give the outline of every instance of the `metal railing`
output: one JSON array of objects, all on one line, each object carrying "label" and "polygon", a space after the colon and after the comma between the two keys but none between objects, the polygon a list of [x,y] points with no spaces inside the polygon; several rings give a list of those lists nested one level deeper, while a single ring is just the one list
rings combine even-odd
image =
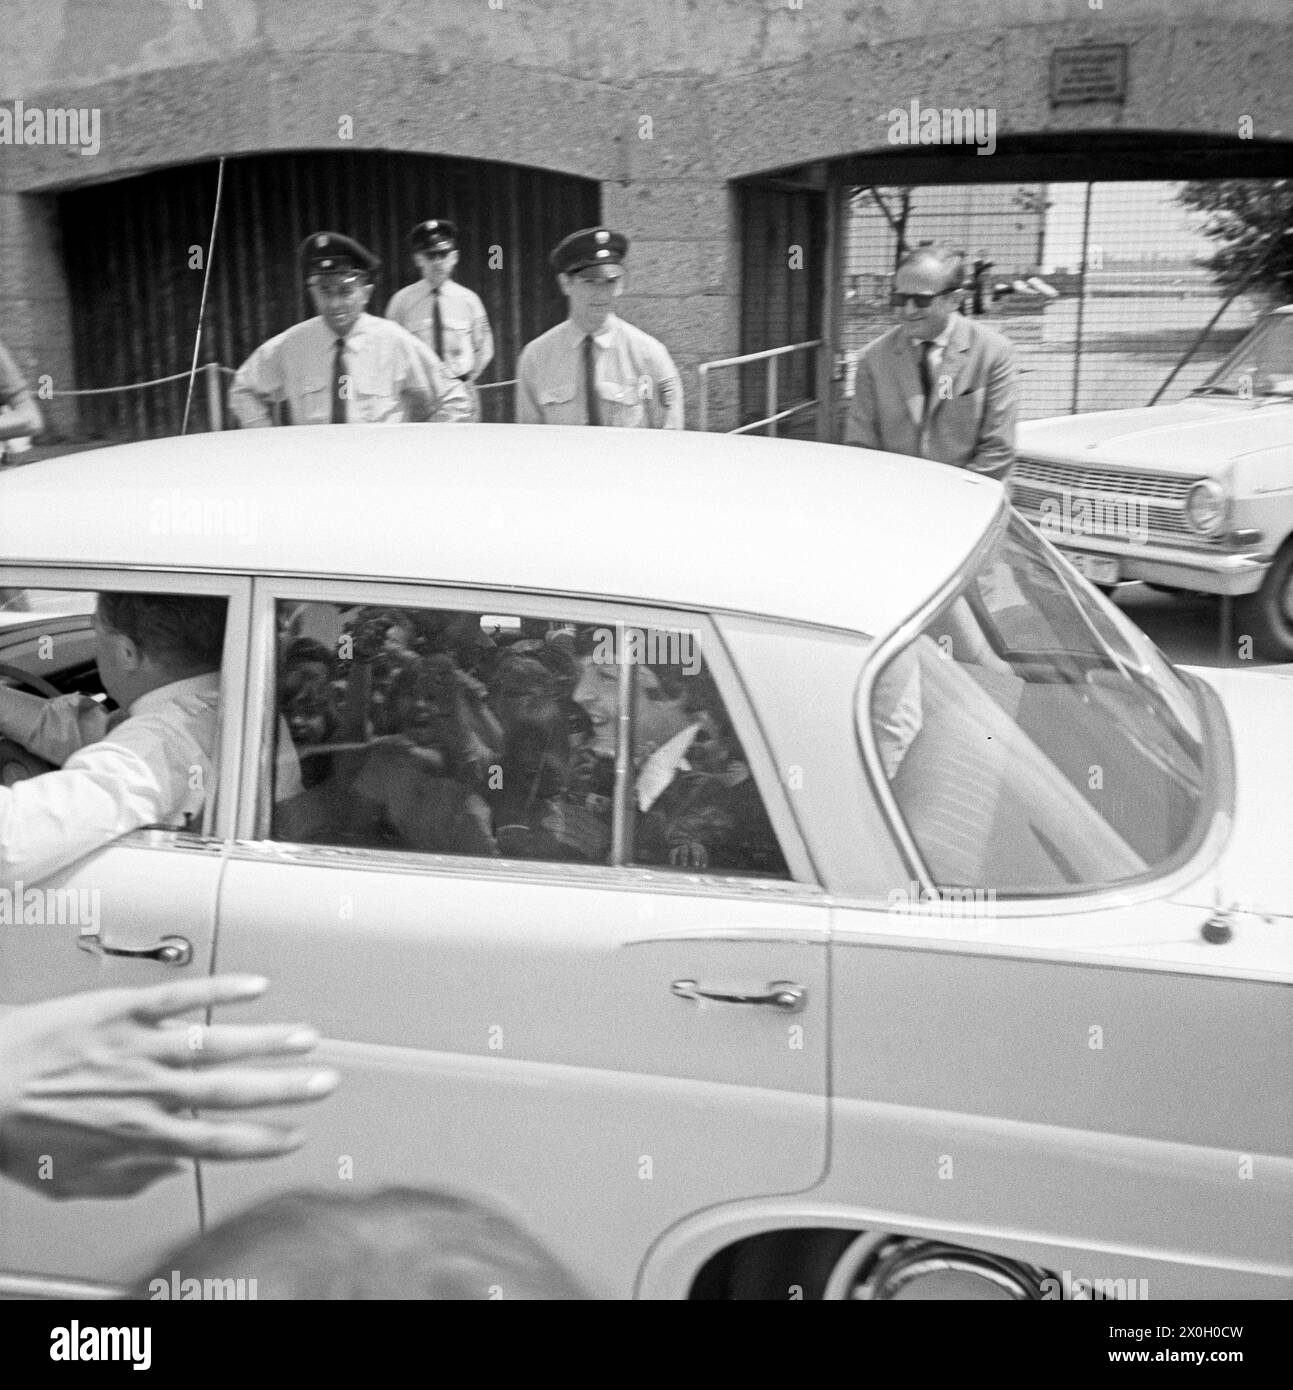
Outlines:
[{"label": "metal railing", "polygon": [[762,418],[723,432],[737,434],[767,428],[771,437],[778,436],[778,423],[809,409],[815,409],[820,403],[815,395],[781,410],[779,398],[779,364],[781,358],[791,353],[814,350],[822,346],[822,339],[816,339],[800,343],[703,363],[699,365],[700,390],[698,427],[702,431],[708,431],[710,408],[709,391],[710,373],[717,370],[743,366],[753,362],[765,361],[764,406],[769,413]]}]

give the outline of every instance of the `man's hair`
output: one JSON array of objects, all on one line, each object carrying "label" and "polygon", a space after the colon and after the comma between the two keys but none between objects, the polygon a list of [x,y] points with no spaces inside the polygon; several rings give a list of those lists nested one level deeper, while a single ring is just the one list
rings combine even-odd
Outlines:
[{"label": "man's hair", "polygon": [[228,601],[218,597],[117,592],[101,592],[98,597],[100,617],[110,628],[128,637],[148,657],[159,665],[176,670],[217,671],[221,662]]},{"label": "man's hair", "polygon": [[283,651],[282,664],[285,671],[299,665],[308,664],[321,664],[331,671],[334,665],[333,654],[327,646],[315,639],[304,637],[293,638]]},{"label": "man's hair", "polygon": [[914,265],[930,265],[940,270],[944,274],[945,291],[960,288],[964,282],[966,271],[966,257],[963,251],[939,244],[921,245],[903,257],[899,263],[898,270]]},{"label": "man's hair", "polygon": [[277,1196],[238,1215],[165,1258],[151,1278],[140,1281],[129,1296],[143,1300],[156,1277],[170,1282],[172,1270],[182,1279],[256,1280],[255,1298],[282,1300],[544,1300],[588,1298],[571,1274],[507,1215],[471,1198],[448,1192],[393,1188],[367,1195],[303,1191]]}]

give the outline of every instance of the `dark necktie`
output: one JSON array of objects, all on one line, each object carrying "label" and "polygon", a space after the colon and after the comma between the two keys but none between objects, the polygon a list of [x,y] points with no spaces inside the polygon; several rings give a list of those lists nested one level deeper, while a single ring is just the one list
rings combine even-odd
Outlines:
[{"label": "dark necktie", "polygon": [[345,371],[343,357],[345,346],[345,338],[337,338],[335,342],[332,383],[331,423],[342,424],[347,422],[346,398],[344,388]]},{"label": "dark necktie", "polygon": [[587,335],[583,341],[583,374],[586,404],[587,424],[594,426],[601,426],[600,412],[596,388],[595,365],[595,347],[592,335]]},{"label": "dark necktie", "polygon": [[934,370],[932,358],[936,345],[933,341],[924,340],[920,343],[921,353],[920,370],[927,410],[929,409],[934,393]]},{"label": "dark necktie", "polygon": [[444,355],[443,332],[440,304],[440,296],[438,290],[432,292],[433,316],[433,345],[435,353],[443,361]]}]

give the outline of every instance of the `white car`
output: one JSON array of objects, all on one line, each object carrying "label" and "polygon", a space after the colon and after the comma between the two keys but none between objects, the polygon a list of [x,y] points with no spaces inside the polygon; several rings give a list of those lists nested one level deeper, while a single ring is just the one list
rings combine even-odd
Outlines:
[{"label": "white car", "polygon": [[[0,629],[0,682],[95,694],[86,669],[87,596],[102,589],[223,596],[228,602],[217,784],[192,828],[140,828],[40,884],[22,886],[37,912],[92,902],[94,920],[15,920],[15,884],[0,885],[0,1004],[218,969],[264,973],[273,985],[258,1016],[312,1021],[344,1083],[303,1117],[308,1145],[272,1163],[202,1166],[201,1215],[210,1225],[277,1191],[449,1186],[511,1209],[598,1296],[651,1298],[1287,1298],[1293,1290],[1290,981],[1293,682],[1270,673],[1182,673],[1011,510],[998,483],[934,464],[826,445],[673,432],[407,425],[268,429],[135,444],[36,464],[0,476],[0,580],[13,621]],[[199,1181],[191,1172],[130,1201],[52,1204],[0,1181],[0,1295],[53,1296],[126,1284],[199,1226]],[[9,744],[11,779],[40,769]]]},{"label": "white car", "polygon": [[1293,308],[1293,304],[1267,314],[1202,385],[1176,404],[1029,421],[1018,427],[1018,458],[1012,477],[1014,504],[1092,581],[1107,588],[1125,580],[1141,580],[1160,587],[1235,597],[1236,635],[1250,635],[1257,653],[1285,661],[1293,659]]}]

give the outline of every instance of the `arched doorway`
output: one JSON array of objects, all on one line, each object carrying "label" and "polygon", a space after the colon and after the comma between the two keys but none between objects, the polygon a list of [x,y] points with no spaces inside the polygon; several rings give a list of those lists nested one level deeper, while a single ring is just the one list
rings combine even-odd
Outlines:
[{"label": "arched doorway", "polygon": [[[228,159],[208,297],[201,359],[236,368],[259,343],[312,313],[296,262],[297,247],[310,232],[326,228],[355,236],[383,260],[370,310],[378,314],[396,288],[416,278],[404,241],[409,226],[429,216],[449,217],[462,229],[462,252],[457,277],[483,297],[494,330],[497,353],[485,381],[509,379],[522,345],[565,315],[564,303],[545,256],[566,232],[599,220],[599,193],[596,181],[498,163],[382,151],[281,153]],[[63,193],[57,198],[72,311],[78,381],[82,388],[109,387],[189,370],[217,182],[215,161],[179,166]],[[118,441],[179,433],[187,382],[177,381],[164,386],[81,398],[82,429]],[[508,417],[508,402],[486,392],[486,419]],[[198,391],[190,430],[209,428],[202,391]]]}]

